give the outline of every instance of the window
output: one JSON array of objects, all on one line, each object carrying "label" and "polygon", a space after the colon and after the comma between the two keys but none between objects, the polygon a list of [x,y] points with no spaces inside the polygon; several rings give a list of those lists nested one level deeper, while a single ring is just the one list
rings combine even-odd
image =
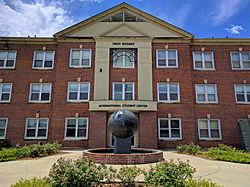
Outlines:
[{"label": "window", "polygon": [[46,102],[46,103],[50,102],[51,96],[51,83],[31,83],[30,87],[30,91],[29,102]]},{"label": "window", "polygon": [[178,63],[177,50],[156,50],[157,56],[156,54],[157,58],[157,67],[160,68],[176,68],[178,67]]},{"label": "window", "polygon": [[77,101],[75,102],[83,101],[87,101],[89,100],[90,84],[91,83],[85,82],[86,83],[82,82],[69,82],[68,85],[68,101],[74,101],[72,102]]},{"label": "window", "polygon": [[163,102],[180,102],[180,96],[179,87],[179,83],[157,83],[158,100],[158,101]]},{"label": "window", "polygon": [[79,68],[86,67],[91,67],[91,49],[71,49],[70,66],[71,67]]},{"label": "window", "polygon": [[250,84],[236,84],[235,87],[236,103],[245,103],[250,104]]},{"label": "window", "polygon": [[134,100],[134,83],[113,83],[113,100]]},{"label": "window", "polygon": [[250,70],[250,53],[248,52],[231,52],[231,59],[232,69],[235,70]]},{"label": "window", "polygon": [[113,67],[120,68],[132,68],[134,67],[135,59],[135,53],[134,49],[112,49],[113,66]]},{"label": "window", "polygon": [[193,57],[194,69],[197,70],[214,70],[215,68],[214,61],[214,57],[213,52],[193,52]]},{"label": "window", "polygon": [[217,88],[216,84],[197,84],[195,85],[196,91],[196,103],[218,103],[217,94]]},{"label": "window", "polygon": [[175,140],[182,139],[181,124],[181,120],[179,119],[171,118],[173,119],[165,118],[158,118],[158,135],[160,140],[169,139],[173,139]]},{"label": "window", "polygon": [[12,83],[0,83],[0,103],[9,102],[10,102],[11,98],[12,87]]},{"label": "window", "polygon": [[88,118],[66,118],[65,138],[66,139],[87,139],[88,137]]},{"label": "window", "polygon": [[16,51],[0,51],[0,69],[4,68],[8,69],[7,68],[11,69],[15,68],[16,55]]},{"label": "window", "polygon": [[221,139],[221,135],[220,122],[218,119],[198,119],[198,125],[199,139],[202,140],[219,140]]},{"label": "window", "polygon": [[25,139],[47,139],[48,127],[48,123],[49,119],[47,118],[27,118],[26,122],[26,126]]},{"label": "window", "polygon": [[7,124],[8,119],[6,118],[0,118],[0,139],[5,139],[6,134]]},{"label": "window", "polygon": [[34,51],[33,64],[33,69],[51,69],[53,68],[54,60],[54,51]]}]

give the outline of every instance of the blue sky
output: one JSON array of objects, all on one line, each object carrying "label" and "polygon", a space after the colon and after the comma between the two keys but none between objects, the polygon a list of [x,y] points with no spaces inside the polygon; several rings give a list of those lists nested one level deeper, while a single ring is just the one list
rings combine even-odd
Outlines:
[{"label": "blue sky", "polygon": [[148,13],[160,18],[185,30],[195,35],[196,38],[208,38],[212,37],[221,38],[225,38],[226,36],[236,38],[243,38],[250,37],[250,0],[0,0],[0,36],[35,36],[51,36],[56,32],[110,8],[123,2],[125,2]]}]

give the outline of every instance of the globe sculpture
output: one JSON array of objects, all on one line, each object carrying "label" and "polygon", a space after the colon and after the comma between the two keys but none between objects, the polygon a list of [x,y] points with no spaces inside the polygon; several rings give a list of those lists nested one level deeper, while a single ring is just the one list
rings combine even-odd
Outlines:
[{"label": "globe sculpture", "polygon": [[138,122],[137,118],[133,113],[129,111],[124,109],[120,109],[112,114],[109,118],[108,123],[108,127],[111,133],[114,137],[114,153],[117,154],[130,154],[131,152],[131,137],[137,132],[138,128]]}]

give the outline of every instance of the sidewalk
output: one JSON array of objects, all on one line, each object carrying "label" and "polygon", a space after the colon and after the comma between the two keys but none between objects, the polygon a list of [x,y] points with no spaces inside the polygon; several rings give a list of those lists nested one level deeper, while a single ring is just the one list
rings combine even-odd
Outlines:
[{"label": "sidewalk", "polygon": [[[175,160],[178,158],[184,161],[189,160],[191,165],[196,168],[196,172],[194,176],[196,178],[200,177],[210,179],[213,181],[226,187],[250,187],[250,165],[244,164],[240,164],[208,160],[192,156],[178,154],[173,151],[164,151],[164,159],[169,160],[173,159]],[[43,177],[48,175],[49,171],[51,167],[54,162],[61,157],[76,159],[82,156],[82,151],[76,150],[78,151],[66,151],[69,153],[65,154],[57,155],[41,158],[29,160],[22,160],[7,162],[0,163],[0,187],[8,187],[17,181],[21,178]],[[142,164],[137,166],[144,169],[150,168],[149,164]],[[113,166],[117,168],[121,166]]]}]

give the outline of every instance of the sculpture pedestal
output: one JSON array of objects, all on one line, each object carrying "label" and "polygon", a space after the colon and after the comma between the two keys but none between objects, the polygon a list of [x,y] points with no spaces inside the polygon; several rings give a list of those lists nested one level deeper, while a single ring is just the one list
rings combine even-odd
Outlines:
[{"label": "sculpture pedestal", "polygon": [[131,137],[127,138],[120,138],[114,137],[114,154],[131,154]]}]

